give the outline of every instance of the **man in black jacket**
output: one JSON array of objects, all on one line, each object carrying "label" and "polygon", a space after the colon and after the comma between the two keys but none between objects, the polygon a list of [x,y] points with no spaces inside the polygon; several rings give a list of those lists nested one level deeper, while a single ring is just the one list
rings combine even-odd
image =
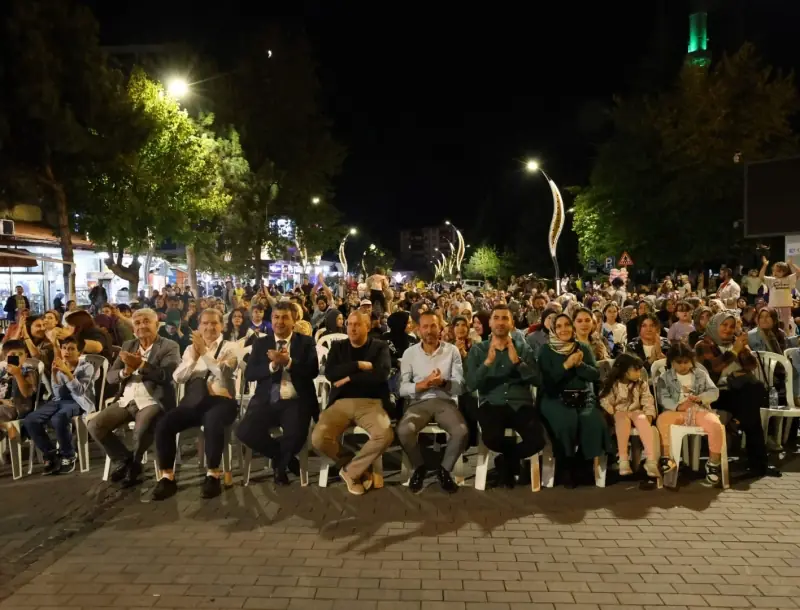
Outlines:
[{"label": "man in black jacket", "polygon": [[17,312],[26,309],[30,309],[30,303],[28,298],[24,294],[24,290],[22,286],[15,286],[15,294],[8,297],[4,309],[7,314],[7,318],[12,322],[16,321]]},{"label": "man in black jacket", "polygon": [[[294,324],[292,304],[281,301],[272,308],[272,322],[273,332],[255,341],[245,372],[247,382],[257,382],[255,393],[237,430],[237,436],[245,445],[273,460],[276,484],[289,485],[287,469],[299,476],[299,466],[296,455],[301,449],[307,437],[311,418],[318,415],[319,409],[314,382],[319,373],[318,358],[313,340],[309,337],[293,332]],[[277,439],[272,438],[269,430],[278,427],[282,428],[282,435]]]},{"label": "man in black jacket", "polygon": [[[374,480],[367,474],[370,466],[386,450],[393,440],[393,433],[390,420],[385,409],[389,402],[388,379],[391,365],[388,345],[383,340],[369,338],[370,317],[362,312],[354,311],[348,318],[347,332],[348,340],[332,342],[325,369],[326,376],[332,384],[329,406],[322,413],[312,435],[312,443],[315,449],[335,462],[340,468],[340,475],[352,494],[361,495],[366,491],[362,477],[370,488]],[[355,425],[364,429],[370,437],[355,457],[348,461],[348,456],[342,454],[339,440],[344,431]]]}]

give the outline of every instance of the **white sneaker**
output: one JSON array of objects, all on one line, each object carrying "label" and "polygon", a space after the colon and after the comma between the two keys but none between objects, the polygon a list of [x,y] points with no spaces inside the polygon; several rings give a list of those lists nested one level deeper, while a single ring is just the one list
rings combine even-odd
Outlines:
[{"label": "white sneaker", "polygon": [[645,472],[649,478],[659,478],[660,474],[657,461],[648,459],[645,463]]},{"label": "white sneaker", "polygon": [[631,468],[630,461],[628,460],[619,460],[619,472],[620,476],[630,476],[633,472]]}]

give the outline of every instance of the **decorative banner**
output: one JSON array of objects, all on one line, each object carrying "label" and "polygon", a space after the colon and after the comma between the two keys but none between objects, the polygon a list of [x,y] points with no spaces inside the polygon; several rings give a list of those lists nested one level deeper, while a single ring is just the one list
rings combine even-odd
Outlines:
[{"label": "decorative banner", "polygon": [[554,209],[549,232],[549,247],[551,255],[555,260],[556,254],[556,247],[564,225],[565,219],[565,214],[562,197],[558,188],[554,181],[547,179],[552,192]]},{"label": "decorative banner", "polygon": [[345,251],[345,243],[348,235],[345,235],[340,244],[338,255],[339,255],[339,260],[342,267],[342,273],[343,277],[347,276],[348,270],[347,261]]}]

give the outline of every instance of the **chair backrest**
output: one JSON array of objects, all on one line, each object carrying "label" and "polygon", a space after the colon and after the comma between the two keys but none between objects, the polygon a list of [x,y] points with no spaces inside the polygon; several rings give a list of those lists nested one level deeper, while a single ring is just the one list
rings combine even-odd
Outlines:
[{"label": "chair backrest", "polygon": [[314,335],[314,342],[318,342],[323,333],[326,332],[326,328],[322,327],[317,330]]},{"label": "chair backrest", "polygon": [[314,380],[317,397],[322,410],[326,408],[331,389],[331,384],[329,380],[321,375]]},{"label": "chair backrest", "polygon": [[599,371],[600,377],[600,383],[602,384],[605,380],[610,372],[614,362],[614,359],[604,359],[597,362],[597,366]]},{"label": "chair backrest", "polygon": [[104,398],[106,382],[109,365],[108,361],[104,356],[97,354],[86,354],[81,357],[88,360],[95,367],[95,394],[96,404],[95,409],[99,411],[105,407]]},{"label": "chair backrest", "polygon": [[349,339],[347,335],[343,333],[334,333],[320,338],[317,342],[317,344],[326,348],[330,349],[332,343],[336,341]]},{"label": "chair backrest", "polygon": [[319,344],[316,347],[316,348],[320,370],[322,372],[326,363],[329,350],[329,348]]},{"label": "chair backrest", "polygon": [[48,399],[52,394],[52,389],[50,379],[47,373],[45,365],[41,360],[37,360],[37,370],[39,381],[39,386],[36,391],[34,402],[34,409],[38,407],[42,398],[46,392]]},{"label": "chair backrest", "polygon": [[775,371],[778,364],[783,366],[785,373],[785,386],[787,401],[787,405],[793,406],[794,402],[793,381],[793,371],[792,364],[786,356],[764,351],[757,351],[756,354],[763,366],[763,373],[767,379],[763,379],[761,373],[761,366],[756,372],[757,376],[762,379],[770,387],[774,386],[775,378]]},{"label": "chair backrest", "polygon": [[657,382],[660,376],[666,372],[666,358],[655,361],[651,366],[650,380],[651,386],[651,390],[657,410],[659,410],[657,388]]}]

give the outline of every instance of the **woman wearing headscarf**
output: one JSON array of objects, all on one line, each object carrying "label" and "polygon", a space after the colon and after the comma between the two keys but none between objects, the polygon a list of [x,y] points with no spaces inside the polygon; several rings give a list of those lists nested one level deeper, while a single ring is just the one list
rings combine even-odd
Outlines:
[{"label": "woman wearing headscarf", "polygon": [[590,347],[577,341],[572,320],[565,314],[558,314],[554,321],[553,331],[546,346],[540,352],[538,361],[542,376],[542,387],[540,408],[551,439],[558,469],[563,476],[565,486],[574,488],[576,470],[582,466],[585,460],[594,460],[610,452],[611,445],[610,433],[603,414],[598,408],[593,383],[599,381],[599,372]]},{"label": "woman wearing headscarf", "polygon": [[535,331],[526,336],[526,341],[531,347],[535,356],[538,360],[538,356],[542,349],[549,341],[553,331],[553,324],[556,318],[561,312],[553,308],[547,307],[542,314],[542,323]]},{"label": "woman wearing headscarf", "polygon": [[709,322],[703,338],[695,347],[699,362],[706,368],[715,384],[720,390],[719,398],[714,404],[714,409],[728,412],[740,423],[740,427],[747,437],[748,471],[754,476],[782,476],[778,469],[769,465],[760,413],[760,409],[764,404],[764,386],[753,374],[758,367],[758,361],[748,345],[748,334],[736,334],[736,317],[728,312],[722,312],[714,315]]},{"label": "woman wearing headscarf", "polygon": [[692,317],[695,330],[690,333],[688,339],[690,346],[694,346],[703,338],[707,326],[713,314],[712,310],[708,307],[704,306],[698,306],[693,312]]},{"label": "woman wearing headscarf", "polygon": [[470,338],[473,343],[478,343],[486,340],[490,337],[491,331],[489,324],[489,314],[485,311],[478,311],[472,318],[472,329],[470,332]]},{"label": "woman wearing headscarf", "polygon": [[333,334],[342,334],[346,333],[344,325],[344,315],[337,309],[329,309],[326,313],[324,318],[323,325],[325,329],[321,336],[322,337]]},{"label": "woman wearing headscarf", "polygon": [[641,322],[647,314],[654,313],[654,309],[648,300],[643,300],[638,303],[636,311],[636,315],[632,317],[626,322],[627,337],[632,338],[638,336],[639,326]]},{"label": "woman wearing headscarf", "polygon": [[389,346],[392,369],[399,369],[400,365],[399,361],[407,348],[419,342],[417,338],[408,333],[409,327],[410,316],[409,312],[399,311],[390,315],[387,320],[388,331],[382,335],[381,339],[387,342]]},{"label": "woman wearing headscarf", "polygon": [[[777,312],[770,308],[764,308],[758,312],[756,320],[756,327],[748,332],[748,343],[751,350],[758,352],[769,352],[782,355],[788,347],[797,347],[798,337],[787,338],[783,330],[779,328],[779,320]],[[800,393],[800,368],[798,368],[800,361],[791,359],[793,380],[794,404],[799,404],[797,397]],[[773,383],[780,394],[785,394],[785,375],[784,366],[777,364]],[[781,404],[793,404],[783,402],[787,397],[781,396]]]}]

